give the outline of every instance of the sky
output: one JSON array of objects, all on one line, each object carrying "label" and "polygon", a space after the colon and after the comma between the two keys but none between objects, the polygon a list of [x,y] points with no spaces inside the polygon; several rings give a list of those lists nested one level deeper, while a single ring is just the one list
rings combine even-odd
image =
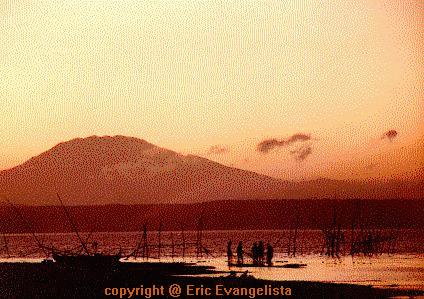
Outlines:
[{"label": "sky", "polygon": [[[249,170],[284,179],[345,178],[393,177],[412,178],[424,168],[424,112],[423,67],[424,7],[423,1],[236,1],[81,1],[24,1],[11,0],[0,2],[0,170],[15,166],[63,141],[94,135],[125,135],[141,138],[157,145],[183,153],[199,155],[227,165]],[[263,151],[260,144],[271,145]]]}]

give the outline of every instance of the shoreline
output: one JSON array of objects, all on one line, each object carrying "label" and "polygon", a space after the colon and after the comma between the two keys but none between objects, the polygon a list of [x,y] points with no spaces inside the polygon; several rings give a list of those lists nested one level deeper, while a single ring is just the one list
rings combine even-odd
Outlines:
[{"label": "shoreline", "polygon": [[[125,262],[112,269],[96,269],[88,268],[84,269],[62,268],[56,263],[0,263],[0,298],[120,298],[120,295],[105,295],[105,289],[126,289],[124,298],[148,298],[147,294],[129,297],[130,291],[134,289],[148,288],[154,286],[162,286],[166,293],[170,286],[176,284],[181,287],[182,293],[178,298],[208,298],[215,297],[266,298],[273,297],[277,295],[245,295],[216,293],[217,288],[223,288],[227,290],[253,289],[253,292],[260,292],[260,289],[267,286],[271,289],[290,289],[290,296],[285,293],[284,297],[306,298],[386,298],[400,296],[413,296],[424,295],[424,290],[392,289],[342,283],[333,283],[306,281],[280,281],[256,279],[248,274],[246,275],[235,272],[216,271],[215,267],[181,263],[164,263],[158,262],[136,263]],[[199,288],[197,295],[193,295],[187,290]],[[168,293],[150,298],[170,297]],[[212,295],[208,295],[207,289],[211,289]]]}]

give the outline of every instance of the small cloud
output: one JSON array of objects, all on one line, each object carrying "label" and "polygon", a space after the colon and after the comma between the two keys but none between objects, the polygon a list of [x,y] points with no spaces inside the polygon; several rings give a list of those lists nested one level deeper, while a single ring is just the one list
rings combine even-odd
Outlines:
[{"label": "small cloud", "polygon": [[382,137],[380,138],[383,139],[389,139],[387,140],[392,141],[397,137],[398,133],[397,131],[392,129],[393,130],[390,130],[384,133]]},{"label": "small cloud", "polygon": [[280,140],[273,138],[264,140],[257,145],[257,151],[261,152],[262,153],[267,153],[277,147],[285,147],[297,142],[302,142],[311,140],[311,138],[310,134],[298,133],[297,133],[285,139],[280,139]]},{"label": "small cloud", "polygon": [[228,148],[225,147],[220,145],[213,145],[215,146],[211,146],[208,152],[209,155],[224,154],[228,152],[229,151]]},{"label": "small cloud", "polygon": [[296,160],[300,162],[305,160],[311,153],[312,155],[312,147],[309,145],[305,145],[307,146],[302,146],[294,150],[290,151],[290,155],[291,153],[295,158]]}]

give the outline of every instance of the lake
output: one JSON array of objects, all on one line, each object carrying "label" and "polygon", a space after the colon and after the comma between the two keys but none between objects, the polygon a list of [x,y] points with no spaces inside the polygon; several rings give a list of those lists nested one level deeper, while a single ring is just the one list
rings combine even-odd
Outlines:
[{"label": "lake", "polygon": [[[381,230],[382,233],[389,234],[397,237],[390,247],[383,244],[379,253],[372,256],[357,255],[353,257],[349,255],[349,242],[350,230],[343,231],[346,237],[346,244],[340,247],[340,258],[325,257],[323,233],[319,230],[298,230],[296,241],[296,256],[293,256],[293,240],[290,245],[291,254],[288,255],[289,240],[293,233],[287,230],[205,231],[201,232],[201,239],[197,231],[173,232],[166,231],[160,233],[156,231],[147,231],[147,237],[149,252],[149,261],[182,261],[214,266],[219,270],[247,271],[257,278],[277,280],[295,280],[349,283],[387,287],[424,290],[424,230],[401,229],[403,230]],[[253,242],[262,240],[266,243],[270,242],[274,247],[274,265],[281,265],[287,263],[305,263],[306,267],[298,269],[291,269],[274,267],[248,268],[229,268],[227,262],[227,240],[232,240],[233,244],[232,249],[235,254],[238,241],[243,241],[245,254],[245,262],[252,263],[249,254]],[[133,252],[138,244],[143,244],[142,232],[97,232],[95,233],[81,233],[81,240],[89,240],[87,246],[89,250],[94,251],[96,246],[98,252],[111,253],[120,251],[127,255]],[[39,249],[33,236],[29,234],[10,234],[5,236],[8,250],[6,251],[4,240],[0,240],[0,261],[5,262],[17,261],[22,262],[40,262],[44,257],[43,252]],[[36,234],[40,241],[44,246],[61,250],[80,250],[78,239],[76,235],[71,233],[61,234]],[[143,262],[141,247],[137,259],[131,258],[127,261]],[[203,248],[201,254],[197,254],[196,248]],[[183,253],[183,238],[186,245]],[[159,236],[161,245],[159,251]],[[196,246],[200,242],[202,246]]]}]

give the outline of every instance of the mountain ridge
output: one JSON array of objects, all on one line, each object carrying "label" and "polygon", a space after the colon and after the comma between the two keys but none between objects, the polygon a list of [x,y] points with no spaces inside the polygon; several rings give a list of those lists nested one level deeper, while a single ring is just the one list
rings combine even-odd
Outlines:
[{"label": "mountain ridge", "polygon": [[336,195],[342,198],[423,198],[423,181],[407,183],[398,181],[390,182],[369,181],[365,183],[361,181],[321,179],[295,182],[282,180],[254,172],[231,167],[194,155],[185,155],[157,146],[142,139],[119,135],[115,136],[92,136],[84,138],[77,138],[61,143],[21,164],[6,170],[0,171],[0,193],[19,204],[46,205],[55,203],[56,191],[68,197],[68,203],[74,205],[164,203],[190,203],[217,200],[250,199],[332,198]]}]

